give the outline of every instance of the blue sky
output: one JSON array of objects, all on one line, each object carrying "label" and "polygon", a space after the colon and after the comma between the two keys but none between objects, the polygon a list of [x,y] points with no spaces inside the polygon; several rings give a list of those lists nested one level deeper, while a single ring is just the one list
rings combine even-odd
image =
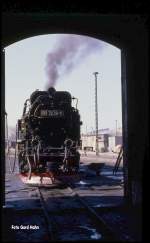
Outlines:
[{"label": "blue sky", "polygon": [[[89,131],[95,128],[95,79],[93,72],[99,72],[98,77],[98,104],[99,128],[106,128],[115,129],[115,119],[118,123],[118,126],[122,126],[121,103],[121,69],[120,50],[117,48],[105,42],[94,39],[99,43],[96,50],[90,49],[90,45],[83,58],[78,59],[76,54],[73,56],[75,64],[72,68],[70,72],[61,73],[56,83],[55,90],[66,90],[79,99],[78,106],[81,116],[81,120],[83,121],[82,132]],[[25,101],[35,89],[44,90],[48,78],[45,70],[47,54],[55,51],[59,42],[60,45],[62,37],[69,38],[69,35],[54,35],[45,35],[29,38],[15,43],[9,46],[5,50],[6,55],[5,74],[6,78],[5,85],[5,104],[8,115],[8,120],[9,126],[15,126],[17,120],[22,116],[23,105]],[[88,37],[92,40],[93,38]]]}]

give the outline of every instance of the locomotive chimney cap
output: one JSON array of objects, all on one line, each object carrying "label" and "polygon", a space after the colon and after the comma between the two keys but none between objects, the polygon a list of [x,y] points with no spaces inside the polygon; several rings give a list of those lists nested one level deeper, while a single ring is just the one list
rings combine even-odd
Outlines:
[{"label": "locomotive chimney cap", "polygon": [[48,92],[51,96],[52,95],[56,92],[55,88],[51,87],[49,89],[48,87]]}]

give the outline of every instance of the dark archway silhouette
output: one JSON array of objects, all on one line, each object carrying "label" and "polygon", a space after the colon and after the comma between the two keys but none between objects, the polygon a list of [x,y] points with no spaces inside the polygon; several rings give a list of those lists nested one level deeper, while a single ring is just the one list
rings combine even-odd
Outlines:
[{"label": "dark archway silhouette", "polygon": [[[148,128],[148,57],[147,53],[148,47],[148,32],[144,22],[140,16],[106,15],[60,15],[20,13],[21,14],[3,14],[2,39],[2,80],[5,81],[5,64],[3,48],[17,41],[30,37],[43,34],[67,33],[72,34],[87,35],[109,43],[121,49],[122,81],[122,109],[124,156],[125,195],[125,199],[130,203],[136,205],[142,203],[142,170],[144,161],[147,159],[148,143],[148,138],[147,134]],[[4,177],[4,114],[4,109],[2,109],[2,141],[3,171],[2,176]],[[2,107],[4,108],[4,95],[5,86],[3,81],[2,83],[2,91],[1,95]]]}]

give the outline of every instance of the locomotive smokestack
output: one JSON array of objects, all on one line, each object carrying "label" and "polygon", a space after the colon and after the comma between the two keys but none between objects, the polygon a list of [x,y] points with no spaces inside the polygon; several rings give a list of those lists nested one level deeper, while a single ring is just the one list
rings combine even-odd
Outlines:
[{"label": "locomotive smokestack", "polygon": [[56,91],[55,88],[51,87],[49,88],[48,89],[48,93],[53,96]]},{"label": "locomotive smokestack", "polygon": [[66,74],[66,73],[69,74],[83,59],[93,52],[98,50],[101,51],[103,47],[104,43],[96,39],[90,37],[75,35],[69,35],[65,34],[67,35],[61,35],[61,38],[59,39],[55,50],[51,52],[47,55],[46,64],[46,73],[48,77],[48,80],[46,86],[46,90],[50,87],[55,87],[56,83],[60,76],[61,75],[62,76]]}]

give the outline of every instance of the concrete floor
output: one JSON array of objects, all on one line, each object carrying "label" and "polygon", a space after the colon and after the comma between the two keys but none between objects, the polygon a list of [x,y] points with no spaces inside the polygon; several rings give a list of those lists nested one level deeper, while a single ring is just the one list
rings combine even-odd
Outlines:
[{"label": "concrete floor", "polygon": [[[118,173],[114,176],[112,172],[117,158],[117,154],[111,153],[102,153],[97,157],[94,152],[87,152],[86,156],[84,152],[80,151],[81,155],[80,172],[78,176],[72,178],[74,185],[74,191],[84,198],[90,206],[94,207],[111,227],[118,232],[119,229],[123,240],[131,241],[133,238],[137,240],[141,237],[136,232],[138,227],[139,231],[140,226],[135,227],[131,227],[131,222],[135,226],[134,217],[131,217],[131,211],[129,218],[129,213],[122,209],[124,204],[123,191],[123,178],[122,163],[120,166]],[[12,206],[15,210],[15,218],[18,214],[16,213],[23,210],[39,208],[39,202],[37,196],[35,192],[35,188],[24,184],[20,179],[18,175],[18,167],[16,162],[15,173],[11,175],[9,168],[9,162],[7,158],[6,165],[5,188],[5,192],[6,206],[11,209]],[[74,210],[79,205],[74,204],[71,198],[69,199],[68,195],[65,190],[62,190],[61,193],[67,199],[63,201],[64,202],[59,204],[59,210],[69,209],[69,208]],[[91,163],[104,163],[104,166],[99,176],[92,170],[88,168]],[[47,196],[50,202],[49,205],[54,208],[50,208],[53,210],[55,209],[54,199],[58,191],[51,189],[47,191]],[[10,156],[10,164],[13,164],[14,157],[13,152]],[[44,234],[44,225],[43,227],[43,231],[41,231],[41,235]],[[39,219],[39,224],[44,224]],[[18,241],[23,241],[21,237]],[[111,210],[106,210],[107,208],[111,208]],[[13,225],[15,223],[11,221]],[[48,193],[51,191],[51,194]],[[37,240],[35,237],[35,241]],[[30,221],[29,219],[26,220]]]}]

